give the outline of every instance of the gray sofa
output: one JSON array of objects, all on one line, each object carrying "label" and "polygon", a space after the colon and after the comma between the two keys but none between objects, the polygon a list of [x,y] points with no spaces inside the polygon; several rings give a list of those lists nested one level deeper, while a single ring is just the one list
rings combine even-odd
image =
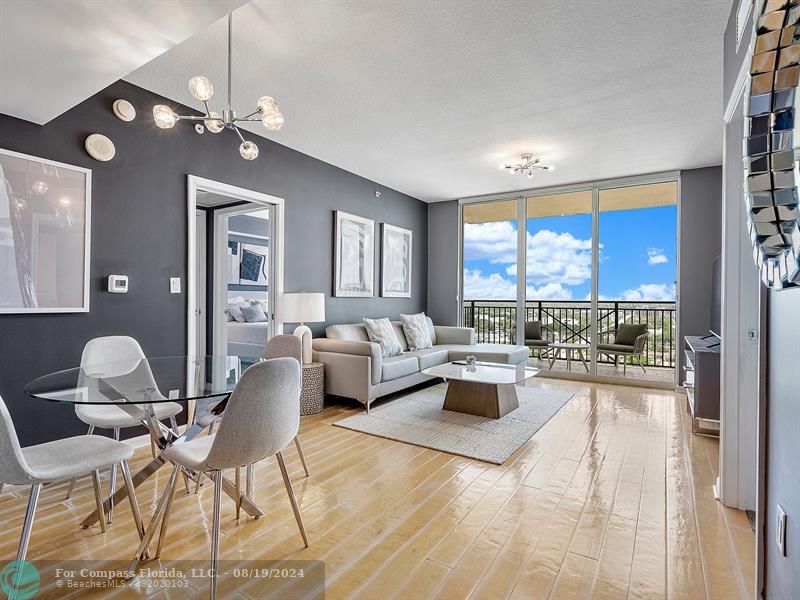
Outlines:
[{"label": "gray sofa", "polygon": [[379,344],[370,342],[363,324],[349,324],[331,325],[326,328],[326,338],[313,339],[313,360],[325,364],[325,392],[329,394],[355,399],[364,404],[368,413],[370,404],[375,399],[432,379],[420,372],[426,368],[456,360],[462,360],[469,355],[474,355],[480,361],[510,364],[518,364],[527,361],[529,351],[526,346],[499,344],[475,343],[474,328],[437,326],[428,317],[428,325],[433,344],[433,348],[410,352],[400,322],[393,322],[395,332],[404,351],[402,355],[391,357],[383,357]]}]

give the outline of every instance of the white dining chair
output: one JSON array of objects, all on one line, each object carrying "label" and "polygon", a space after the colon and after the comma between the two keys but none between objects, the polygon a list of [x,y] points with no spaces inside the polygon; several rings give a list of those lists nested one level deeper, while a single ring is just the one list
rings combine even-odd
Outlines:
[{"label": "white dining chair", "polygon": [[[92,339],[85,345],[81,359],[81,368],[90,372],[92,378],[124,375],[126,370],[135,367],[145,356],[138,342],[133,338],[126,336],[105,336]],[[120,440],[120,429],[135,427],[143,424],[137,417],[112,404],[75,404],[75,411],[78,418],[89,426],[88,435],[92,435],[96,429],[112,429],[114,440]],[[173,430],[177,433],[177,422],[175,418],[182,410],[181,404],[173,402],[158,402],[151,405],[156,419],[160,421],[169,420]],[[107,516],[108,523],[112,523],[113,507],[113,496],[116,489],[117,470],[115,465],[111,467],[110,486],[110,504]],[[66,498],[70,497],[74,484],[74,479],[70,484]],[[155,381],[150,384],[157,389]]]},{"label": "white dining chair", "polygon": [[[198,438],[167,448],[161,455],[175,464],[168,483],[129,569],[132,574],[136,572],[141,558],[146,552],[161,518],[161,530],[157,549],[154,558],[159,556],[173,499],[177,475],[182,467],[207,475],[214,483],[214,501],[211,549],[211,599],[216,598],[217,586],[216,572],[218,563],[223,469],[238,469],[275,455],[304,544],[308,548],[308,541],[282,452],[297,434],[299,423],[300,365],[295,359],[277,358],[252,365],[243,373],[228,401],[224,415],[215,434]],[[241,495],[237,484],[236,495]]]},{"label": "white dining chair", "polygon": [[17,553],[17,561],[25,560],[41,488],[44,484],[91,475],[93,479],[95,500],[100,517],[99,521],[102,533],[106,531],[101,492],[99,470],[120,463],[135,523],[141,537],[145,533],[127,461],[134,453],[133,448],[123,443],[99,436],[81,435],[21,448],[11,417],[4,402],[0,397],[0,483],[15,485],[30,485],[30,494]]}]

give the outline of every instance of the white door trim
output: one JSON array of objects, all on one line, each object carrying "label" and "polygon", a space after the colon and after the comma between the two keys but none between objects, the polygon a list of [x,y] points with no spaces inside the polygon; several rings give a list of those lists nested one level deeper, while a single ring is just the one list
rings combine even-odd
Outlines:
[{"label": "white door trim", "polygon": [[272,242],[270,255],[275,282],[272,300],[272,330],[278,332],[283,331],[282,310],[284,247],[284,200],[275,196],[192,175],[187,175],[187,192],[188,224],[187,247],[187,310],[186,314],[187,330],[187,354],[196,346],[196,323],[194,318],[197,302],[195,285],[197,262],[195,253],[196,237],[195,213],[197,206],[197,191],[201,190],[220,194],[234,199],[272,207]]}]

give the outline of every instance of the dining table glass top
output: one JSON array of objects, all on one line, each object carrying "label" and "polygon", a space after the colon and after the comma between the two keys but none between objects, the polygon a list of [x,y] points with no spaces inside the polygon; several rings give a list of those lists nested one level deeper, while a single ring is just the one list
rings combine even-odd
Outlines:
[{"label": "dining table glass top", "polygon": [[260,362],[262,358],[219,355],[202,356],[175,356],[135,358],[85,365],[48,374],[34,379],[25,386],[24,391],[29,397],[56,402],[74,404],[121,404],[125,403],[146,404],[184,400],[193,400],[227,395],[232,392],[243,372],[251,365]]}]

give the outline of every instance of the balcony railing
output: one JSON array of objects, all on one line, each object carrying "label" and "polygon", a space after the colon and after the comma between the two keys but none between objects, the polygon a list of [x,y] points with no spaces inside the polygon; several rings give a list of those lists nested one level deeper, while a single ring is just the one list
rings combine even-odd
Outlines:
[{"label": "balcony railing", "polygon": [[[674,302],[660,302],[610,301],[598,303],[598,319],[599,343],[613,343],[614,331],[620,323],[636,324],[646,323],[648,327],[648,338],[643,359],[646,366],[674,368],[676,363],[676,306]],[[543,331],[543,338],[553,341],[591,343],[591,312],[590,303],[585,301],[527,301],[525,307],[525,321],[539,320],[548,327]],[[470,300],[463,303],[463,326],[474,327],[479,342],[515,344],[515,334],[517,310],[515,301],[479,300]],[[602,363],[613,363],[615,359],[601,354],[597,361]]]}]

